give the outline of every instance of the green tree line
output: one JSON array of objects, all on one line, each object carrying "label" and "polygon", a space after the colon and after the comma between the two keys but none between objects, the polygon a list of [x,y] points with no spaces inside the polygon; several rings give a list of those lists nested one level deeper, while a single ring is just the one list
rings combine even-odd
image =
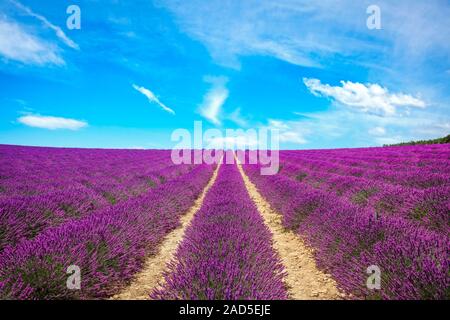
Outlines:
[{"label": "green tree line", "polygon": [[441,138],[440,138],[428,140],[422,140],[406,142],[395,144],[384,145],[385,147],[388,146],[405,146],[414,145],[433,144],[439,144],[450,143],[450,134],[446,136]]}]

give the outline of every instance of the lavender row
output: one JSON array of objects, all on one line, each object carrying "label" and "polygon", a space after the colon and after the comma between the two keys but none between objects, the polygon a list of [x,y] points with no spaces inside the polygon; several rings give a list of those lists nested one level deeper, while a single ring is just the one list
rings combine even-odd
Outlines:
[{"label": "lavender row", "polygon": [[155,291],[151,296],[156,299],[172,299],[214,300],[228,299],[232,300],[253,299],[286,299],[287,295],[282,281],[283,273],[283,268],[271,245],[271,235],[248,194],[236,166],[223,164],[215,184],[208,193],[201,209],[194,218],[191,225],[187,230],[184,239],[176,253],[175,259],[169,264],[163,288]]},{"label": "lavender row", "polygon": [[69,220],[81,218],[97,210],[117,203],[146,192],[160,184],[173,179],[193,169],[190,165],[172,165],[169,151],[94,150],[78,149],[44,148],[9,146],[0,146],[0,251],[7,245],[13,246],[21,240],[33,238],[48,227],[59,225]]},{"label": "lavender row", "polygon": [[337,164],[341,164],[356,168],[386,170],[398,170],[403,171],[418,168],[432,173],[449,172],[450,158],[449,159],[450,147],[447,145],[438,145],[427,148],[423,146],[418,147],[384,148],[345,149],[321,150],[311,150],[299,152],[293,151],[282,151],[282,158],[288,160],[291,158],[331,161]]},{"label": "lavender row", "polygon": [[[199,195],[212,175],[214,167],[206,165],[199,165],[192,171],[172,181],[165,183],[145,194],[114,206],[105,208],[79,220],[73,220],[59,226],[45,230],[32,240],[21,242],[15,247],[8,247],[0,255],[0,299],[72,299],[103,298],[115,293],[129,281],[135,272],[141,268],[145,257],[155,253],[158,245],[166,234],[179,225],[179,216],[188,210]],[[69,290],[66,285],[67,277],[66,271],[71,264],[81,268],[81,290]]]},{"label": "lavender row", "polygon": [[[330,173],[326,170],[312,170],[307,166],[288,163],[283,163],[280,174],[285,175],[300,183],[305,183],[318,189],[333,192],[349,201],[362,207],[370,209],[375,213],[379,215],[394,216],[400,216],[411,220],[435,230],[439,230],[448,234],[449,230],[450,194],[450,186],[443,186],[431,188],[424,190],[409,188],[397,185],[392,185],[370,179],[358,177],[341,175]],[[301,188],[302,184],[297,187]]]},{"label": "lavender row", "polygon": [[[283,220],[286,227],[295,231],[315,249],[315,256],[319,266],[331,274],[342,289],[356,297],[365,298],[400,299],[448,299],[449,277],[448,250],[450,243],[447,234],[437,233],[401,218],[383,216],[377,217],[369,210],[362,208],[340,198],[334,194],[315,189],[307,184],[296,182],[283,175],[261,176],[258,165],[246,165],[245,170],[264,196],[283,216]],[[368,266],[377,265],[381,270],[381,290],[369,290],[366,285]]]},{"label": "lavender row", "polygon": [[399,151],[397,156],[393,156],[392,153],[384,151],[379,148],[354,149],[348,150],[342,149],[316,150],[306,150],[299,154],[295,151],[282,151],[282,154],[287,157],[307,157],[310,159],[332,159],[340,163],[358,167],[386,169],[393,168],[401,169],[408,166],[413,166],[431,168],[437,165],[441,167],[450,161],[447,156],[449,151],[449,147],[443,145],[438,152],[431,152],[428,150],[423,150],[419,153],[410,153],[406,151],[401,152]]},{"label": "lavender row", "polygon": [[450,187],[450,173],[448,169],[444,172],[439,173],[435,173],[419,168],[412,168],[406,171],[392,170],[383,170],[354,167],[347,165],[343,165],[335,164],[333,159],[325,160],[315,160],[302,156],[301,156],[283,160],[287,163],[300,163],[305,166],[307,166],[312,170],[318,170],[341,175],[347,176],[362,177],[368,179],[411,188],[423,189],[446,185]]},{"label": "lavender row", "polygon": [[[96,211],[128,199],[132,200],[141,194],[145,193],[161,184],[174,179],[192,170],[192,166],[182,165],[177,166],[170,166],[153,173],[152,185],[147,184],[138,190],[134,189],[127,191],[130,186],[126,184],[122,186],[124,192],[118,192],[117,187],[114,191],[110,185],[104,187],[106,191],[100,193],[80,185],[71,186],[70,184],[62,190],[55,190],[41,195],[25,196],[13,196],[0,198],[0,242],[0,252],[6,245],[13,246],[22,240],[31,239],[47,228],[56,226],[74,219],[79,219]],[[146,176],[149,180],[151,175],[147,174]],[[97,185],[102,184],[101,180]]]},{"label": "lavender row", "polygon": [[[323,159],[328,158],[345,160],[345,163],[350,163],[354,161],[357,164],[372,166],[382,165],[403,166],[425,166],[438,164],[442,164],[442,161],[449,162],[448,154],[450,151],[450,146],[447,144],[436,145],[408,146],[385,148],[362,148],[340,149],[312,150],[303,150],[300,155],[312,158]],[[283,154],[290,156],[299,156],[298,151],[283,151]]]},{"label": "lavender row", "polygon": [[62,149],[4,146],[0,146],[0,197],[42,195],[52,192],[64,190],[69,184],[75,187],[85,187],[105,196],[122,193],[128,191],[134,191],[157,182],[158,177],[155,173],[171,165],[170,151],[141,151],[103,150]]}]

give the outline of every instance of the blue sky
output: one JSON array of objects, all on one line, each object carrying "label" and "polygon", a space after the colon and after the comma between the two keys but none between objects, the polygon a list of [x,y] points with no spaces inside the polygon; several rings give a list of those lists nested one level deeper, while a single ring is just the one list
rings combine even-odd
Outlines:
[{"label": "blue sky", "polygon": [[[127,148],[169,148],[176,144],[169,139],[176,128],[193,129],[193,121],[202,120],[204,128],[235,129],[274,128],[280,130],[281,148],[298,149],[374,146],[402,141],[439,137],[450,133],[450,3],[446,1],[375,1],[381,11],[381,29],[369,29],[366,24],[368,7],[374,1],[304,1],[300,0],[260,1],[205,1],[141,0],[135,1],[69,0],[47,1],[5,0],[0,3],[0,144],[11,144],[74,147]],[[74,4],[81,9],[81,29],[69,30],[66,25],[67,7]]]}]

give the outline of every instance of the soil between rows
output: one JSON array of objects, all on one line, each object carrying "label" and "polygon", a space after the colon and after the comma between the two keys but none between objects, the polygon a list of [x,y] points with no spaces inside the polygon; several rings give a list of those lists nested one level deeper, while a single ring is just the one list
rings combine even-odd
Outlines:
[{"label": "soil between rows", "polygon": [[[300,300],[329,299],[341,299],[345,296],[337,289],[335,281],[328,275],[317,269],[313,256],[313,251],[305,245],[299,236],[283,227],[281,215],[274,211],[266,200],[261,196],[256,187],[246,175],[241,164],[237,163],[238,168],[248,193],[263,218],[264,222],[272,233],[273,241],[273,246],[282,261],[287,273],[284,279],[290,299]],[[143,268],[134,278],[130,285],[121,292],[110,298],[114,300],[143,300],[150,299],[149,295],[155,288],[159,288],[164,282],[163,274],[168,263],[172,260],[179,245],[182,241],[186,230],[197,211],[199,211],[208,192],[214,184],[222,164],[220,163],[217,167],[212,177],[200,196],[186,214],[180,218],[180,226],[168,234],[159,247],[158,254],[148,257]]]}]

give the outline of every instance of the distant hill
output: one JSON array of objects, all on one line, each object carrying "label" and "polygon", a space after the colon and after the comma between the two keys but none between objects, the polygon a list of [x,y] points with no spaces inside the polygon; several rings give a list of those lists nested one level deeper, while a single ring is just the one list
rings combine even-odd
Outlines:
[{"label": "distant hill", "polygon": [[396,144],[384,145],[385,146],[403,146],[414,145],[433,144],[441,144],[450,143],[450,134],[444,137],[430,140],[424,140],[405,142]]}]

